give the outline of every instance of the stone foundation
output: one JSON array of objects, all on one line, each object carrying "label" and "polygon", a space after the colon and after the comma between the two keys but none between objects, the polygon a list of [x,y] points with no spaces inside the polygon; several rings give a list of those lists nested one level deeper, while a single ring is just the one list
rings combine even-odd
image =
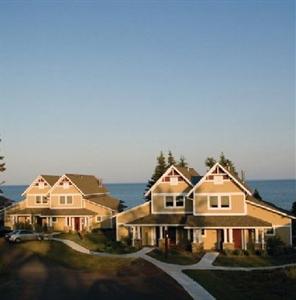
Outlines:
[{"label": "stone foundation", "polygon": [[203,251],[203,243],[201,243],[195,242],[197,243],[192,242],[191,244],[192,248],[192,252],[193,254],[195,253],[199,253]]},{"label": "stone foundation", "polygon": [[234,247],[234,243],[223,243],[223,249],[226,250],[226,249],[229,250],[234,250],[235,248]]}]

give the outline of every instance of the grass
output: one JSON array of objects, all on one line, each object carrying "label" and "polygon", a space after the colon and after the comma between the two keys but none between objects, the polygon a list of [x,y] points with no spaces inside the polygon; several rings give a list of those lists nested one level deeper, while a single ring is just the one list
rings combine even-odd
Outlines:
[{"label": "grass", "polygon": [[290,267],[292,268],[268,271],[252,271],[248,272],[240,271],[226,271],[192,270],[186,270],[183,272],[196,281],[204,287],[217,299],[233,299],[248,300],[265,299],[267,298],[272,300],[281,299],[295,299],[296,273],[296,267]]},{"label": "grass", "polygon": [[164,252],[158,249],[155,249],[148,253],[148,255],[160,261],[173,264],[185,265],[189,265],[197,263],[201,258],[204,254],[202,253],[198,255],[193,255],[191,252],[179,249],[173,249],[169,251],[168,256],[166,259],[165,256]]},{"label": "grass", "polygon": [[14,245],[21,247],[24,252],[30,252],[35,254],[39,256],[56,262],[65,266],[73,269],[93,271],[99,269],[100,271],[104,270],[109,271],[116,270],[125,266],[129,265],[132,261],[132,259],[122,258],[108,258],[92,256],[85,254],[77,252],[73,250],[67,246],[59,242],[51,241],[31,241],[33,242],[28,242],[17,245]]},{"label": "grass", "polygon": [[271,256],[265,255],[261,256],[257,255],[251,255],[247,256],[243,255],[242,256],[232,255],[228,255],[220,254],[217,258],[214,263],[215,266],[219,266],[240,267],[257,267],[277,265],[287,264],[292,263],[296,263],[296,253],[291,253],[293,254],[288,254],[276,256]]},{"label": "grass", "polygon": [[136,249],[132,247],[126,245],[121,242],[117,242],[113,240],[107,232],[98,230],[100,231],[83,234],[85,235],[80,235],[77,233],[62,233],[56,237],[63,239],[67,239],[71,240],[92,251],[113,253],[116,254],[121,254],[128,253],[136,251]]}]

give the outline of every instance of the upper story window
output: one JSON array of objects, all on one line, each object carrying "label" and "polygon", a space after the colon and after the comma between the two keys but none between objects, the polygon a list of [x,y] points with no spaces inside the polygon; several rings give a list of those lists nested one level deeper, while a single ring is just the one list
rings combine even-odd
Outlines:
[{"label": "upper story window", "polygon": [[185,197],[181,195],[177,196],[165,196],[165,207],[184,207],[185,203]]},{"label": "upper story window", "polygon": [[60,196],[60,204],[63,205],[71,205],[73,203],[73,199],[72,196]]},{"label": "upper story window", "polygon": [[209,208],[214,209],[226,209],[230,208],[230,196],[228,195],[212,195],[208,197],[209,207]]},{"label": "upper story window", "polygon": [[37,195],[35,198],[35,204],[47,204],[48,202],[48,198],[45,196]]}]

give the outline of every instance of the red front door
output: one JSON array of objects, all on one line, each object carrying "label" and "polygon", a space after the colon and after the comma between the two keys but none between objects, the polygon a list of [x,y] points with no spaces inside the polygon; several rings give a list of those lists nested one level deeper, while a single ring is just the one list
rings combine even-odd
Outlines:
[{"label": "red front door", "polygon": [[80,218],[79,217],[75,217],[74,219],[75,229],[77,231],[81,230],[80,229]]},{"label": "red front door", "polygon": [[233,229],[233,235],[234,247],[237,249],[241,249],[242,247],[242,240],[241,229]]}]

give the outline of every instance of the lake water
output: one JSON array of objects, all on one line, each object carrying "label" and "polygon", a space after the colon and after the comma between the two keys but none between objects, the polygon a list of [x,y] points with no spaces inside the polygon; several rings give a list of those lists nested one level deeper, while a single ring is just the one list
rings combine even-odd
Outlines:
[{"label": "lake water", "polygon": [[[257,188],[262,198],[276,205],[285,209],[290,210],[293,202],[296,201],[296,180],[253,180],[246,183],[252,188]],[[126,204],[129,208],[135,206],[144,202],[143,194],[144,194],[146,183],[130,183],[128,184],[106,184],[107,187],[112,195],[117,198],[125,201]],[[28,186],[22,185],[8,185],[1,187],[6,197],[16,201],[18,201],[22,198],[21,195]]]}]

